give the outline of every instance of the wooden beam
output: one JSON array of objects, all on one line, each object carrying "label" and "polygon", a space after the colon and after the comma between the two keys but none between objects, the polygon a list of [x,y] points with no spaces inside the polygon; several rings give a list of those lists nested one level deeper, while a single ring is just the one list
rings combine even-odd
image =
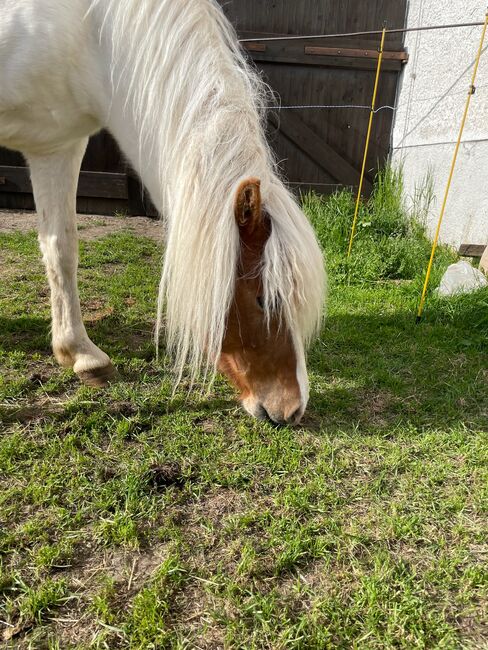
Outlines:
[{"label": "wooden beam", "polygon": [[[335,149],[323,140],[295,114],[290,111],[282,111],[280,115],[270,114],[270,122],[276,127],[303,152],[308,156],[320,167],[340,183],[344,185],[357,186],[359,182],[360,172]],[[369,180],[365,179],[364,185],[365,193],[370,193],[372,186]]]},{"label": "wooden beam", "polygon": [[469,257],[481,257],[486,247],[486,244],[461,244],[458,252],[460,256]]},{"label": "wooden beam", "polygon": [[248,43],[243,43],[244,48],[249,52],[266,52],[267,50],[267,46],[263,43],[250,42]]},{"label": "wooden beam", "polygon": [[[307,39],[302,38],[298,41],[288,40],[282,41],[282,44],[289,45],[297,42],[302,44],[313,46],[325,46],[359,48],[373,49],[378,47],[380,42],[381,34],[376,35],[348,36],[340,36],[328,37],[325,39]],[[250,42],[259,42],[259,39],[288,36],[290,35],[276,32],[239,31],[239,38],[244,39],[257,39]],[[405,49],[403,43],[403,34],[387,32],[385,43],[385,48],[391,51],[402,51]],[[278,41],[262,41],[269,45]]]},{"label": "wooden beam", "polygon": [[[379,51],[374,49],[362,49],[342,48],[332,47],[310,46],[304,48],[305,54],[310,55],[333,56],[340,57],[361,58],[378,59],[379,55]],[[393,60],[400,61],[404,63],[408,62],[408,53],[405,51],[383,51],[383,60]]]},{"label": "wooden beam", "polygon": [[32,188],[28,168],[12,166],[0,166],[0,174],[2,181],[0,184],[0,192],[27,193],[32,193]]},{"label": "wooden beam", "polygon": [[[305,54],[303,45],[300,52],[290,49],[289,51],[282,49],[276,48],[276,50],[268,45],[265,51],[250,51],[249,54],[255,62],[264,63],[277,63],[295,65],[320,66],[324,67],[341,68],[355,70],[375,70],[378,62],[373,58],[356,58],[348,56],[340,56],[320,55],[312,56]],[[399,60],[385,60],[381,68],[386,72],[398,72],[402,70],[402,62]]]},{"label": "wooden beam", "polygon": [[[119,173],[97,172],[81,171],[78,184],[77,196],[82,197],[119,199],[127,199],[128,195],[126,174]],[[32,193],[32,189],[28,167],[4,166],[0,166],[0,178],[5,179],[0,184],[0,193],[24,193],[28,194]]]}]

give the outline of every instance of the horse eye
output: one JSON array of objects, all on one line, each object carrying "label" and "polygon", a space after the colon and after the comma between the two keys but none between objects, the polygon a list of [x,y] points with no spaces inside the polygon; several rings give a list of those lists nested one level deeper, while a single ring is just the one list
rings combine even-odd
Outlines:
[{"label": "horse eye", "polygon": [[260,309],[264,310],[264,298],[261,296],[257,296],[256,301]]}]

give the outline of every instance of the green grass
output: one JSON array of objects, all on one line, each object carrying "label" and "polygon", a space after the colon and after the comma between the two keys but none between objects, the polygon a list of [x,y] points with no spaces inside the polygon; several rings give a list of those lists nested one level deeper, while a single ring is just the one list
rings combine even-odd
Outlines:
[{"label": "green grass", "polygon": [[[488,494],[487,290],[445,302],[430,295],[422,324],[415,325],[415,312],[429,248],[423,231],[399,203],[399,179],[388,178],[361,211],[359,231],[350,263],[344,262],[353,201],[345,192],[324,201],[307,196],[305,203],[328,258],[330,289],[327,321],[309,356],[311,399],[306,417],[300,428],[279,428],[251,420],[235,404],[232,389],[219,378],[206,398],[182,385],[174,397],[165,359],[156,362],[151,342],[161,250],[151,241],[120,234],[82,245],[80,269],[81,300],[89,334],[117,363],[122,380],[101,393],[79,385],[71,372],[57,367],[50,354],[48,293],[34,235],[1,235],[0,312],[0,638],[6,648],[86,649],[91,648],[314,648],[482,648],[488,644],[487,500]],[[454,254],[442,248],[435,264],[433,287]]]},{"label": "green grass", "polygon": [[[412,280],[420,277],[419,271],[427,266],[432,245],[426,235],[424,221],[433,201],[428,180],[417,194],[410,211],[405,208],[402,176],[401,172],[387,168],[379,174],[372,194],[369,200],[360,204],[353,247],[354,253],[349,260],[344,253],[348,248],[351,227],[354,210],[355,198],[350,192],[345,190],[330,197],[321,199],[313,194],[304,197],[304,205],[314,225],[327,256],[328,267],[334,281],[363,284],[372,283],[384,280]],[[439,247],[437,254],[438,263],[433,276],[434,285],[440,277],[436,271],[445,268],[446,263],[454,261],[454,254],[446,247]]]}]

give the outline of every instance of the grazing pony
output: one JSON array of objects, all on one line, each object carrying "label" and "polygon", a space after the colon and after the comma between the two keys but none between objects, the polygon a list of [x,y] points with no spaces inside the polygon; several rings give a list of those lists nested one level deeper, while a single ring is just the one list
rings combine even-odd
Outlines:
[{"label": "grazing pony", "polygon": [[77,285],[76,187],[81,163],[89,136],[107,127],[142,179],[165,222],[166,234],[164,264],[159,292],[157,333],[164,322],[168,347],[174,358],[178,378],[187,365],[193,378],[200,369],[224,372],[239,390],[243,407],[255,417],[268,417],[278,423],[298,423],[309,399],[304,350],[321,321],[325,279],[322,255],[309,222],[279,178],[263,133],[265,86],[246,63],[233,30],[215,0],[0,0],[0,145],[22,151],[28,161],[39,219],[39,241],[51,289],[53,350],[57,360],[90,385],[104,385],[115,372],[110,360],[88,337],[82,320]]}]

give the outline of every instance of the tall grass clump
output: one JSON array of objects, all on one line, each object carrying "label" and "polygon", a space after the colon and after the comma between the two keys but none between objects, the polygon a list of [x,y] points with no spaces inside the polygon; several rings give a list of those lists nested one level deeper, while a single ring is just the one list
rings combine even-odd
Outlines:
[{"label": "tall grass clump", "polygon": [[[431,243],[426,233],[425,218],[434,196],[428,178],[422,187],[417,189],[411,208],[405,207],[402,171],[388,166],[377,174],[372,194],[369,199],[361,202],[358,216],[356,233],[351,257],[347,261],[347,250],[355,206],[355,196],[350,190],[342,190],[327,198],[311,193],[303,196],[303,206],[314,226],[327,258],[327,264],[332,282],[343,282],[364,283],[398,279],[413,280],[424,272],[430,255]],[[444,268],[456,256],[446,247],[439,247],[436,266]]]}]

